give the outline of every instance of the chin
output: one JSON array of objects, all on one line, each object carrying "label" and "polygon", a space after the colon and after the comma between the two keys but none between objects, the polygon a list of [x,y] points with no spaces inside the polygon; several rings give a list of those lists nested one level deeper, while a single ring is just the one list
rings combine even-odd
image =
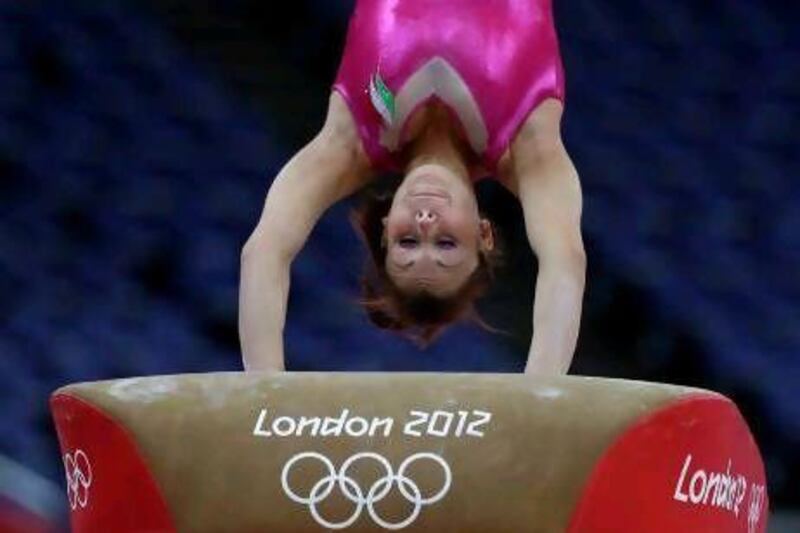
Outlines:
[{"label": "chin", "polygon": [[426,164],[416,170],[414,175],[411,177],[411,181],[415,184],[423,183],[427,184],[443,186],[447,185],[457,177],[449,170],[438,164]]}]

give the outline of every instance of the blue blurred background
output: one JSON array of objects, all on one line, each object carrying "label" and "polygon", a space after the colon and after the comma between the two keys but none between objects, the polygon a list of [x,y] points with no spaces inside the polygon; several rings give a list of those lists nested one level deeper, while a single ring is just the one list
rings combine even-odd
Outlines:
[{"label": "blue blurred background", "polygon": [[[236,321],[240,248],[257,221],[271,178],[321,126],[353,1],[301,0],[278,4],[253,0],[182,0],[26,1],[0,0],[0,489],[0,531],[47,531],[66,523],[63,471],[46,400],[53,389],[71,382],[139,375],[241,370]],[[703,386],[731,396],[742,409],[764,453],[777,531],[796,531],[800,492],[800,199],[797,129],[800,122],[800,8],[796,2],[704,0],[640,1],[554,0],[567,78],[566,143],[583,180],[589,273],[582,332],[572,372]],[[486,320],[507,333],[497,335],[460,325],[423,353],[405,341],[371,328],[357,304],[357,281],[365,256],[346,219],[352,200],[330,210],[295,263],[286,341],[288,370],[402,370],[516,372],[523,370],[531,333],[530,312],[536,270],[515,200],[492,182],[479,184],[480,200],[508,243],[507,262],[497,286],[480,307]]]}]

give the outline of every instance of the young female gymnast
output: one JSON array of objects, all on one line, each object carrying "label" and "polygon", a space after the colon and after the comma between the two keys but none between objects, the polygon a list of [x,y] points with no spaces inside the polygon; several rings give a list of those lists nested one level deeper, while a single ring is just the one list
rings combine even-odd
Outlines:
[{"label": "young female gymnast", "polygon": [[473,187],[476,180],[492,175],[517,196],[522,205],[529,242],[539,261],[533,316],[534,333],[525,370],[529,373],[566,373],[572,360],[580,323],[586,262],[580,226],[582,197],[578,176],[561,140],[560,127],[564,97],[564,80],[550,0],[359,0],[351,19],[342,61],[330,96],[327,117],[319,133],[286,164],[270,187],[260,220],[242,250],[239,326],[245,369],[284,370],[283,334],[292,262],[325,209],[389,171],[405,174],[392,199],[374,198],[355,213],[354,220],[374,263],[363,280],[364,304],[372,321],[380,327],[409,333],[423,344],[433,339],[448,323],[474,315],[473,303],[490,282],[497,249],[492,224],[479,213]]}]

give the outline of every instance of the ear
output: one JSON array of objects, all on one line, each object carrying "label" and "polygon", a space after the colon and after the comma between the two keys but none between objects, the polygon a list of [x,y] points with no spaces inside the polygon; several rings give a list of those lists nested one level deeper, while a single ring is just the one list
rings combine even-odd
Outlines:
[{"label": "ear", "polygon": [[481,219],[479,223],[479,247],[482,252],[489,252],[493,250],[495,246],[494,231],[491,222],[487,219]]}]

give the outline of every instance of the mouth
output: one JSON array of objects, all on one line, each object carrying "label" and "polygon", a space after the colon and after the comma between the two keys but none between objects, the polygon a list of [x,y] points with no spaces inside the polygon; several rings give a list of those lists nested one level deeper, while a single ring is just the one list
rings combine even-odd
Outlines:
[{"label": "mouth", "polygon": [[450,200],[450,196],[446,190],[428,186],[418,186],[410,189],[408,195],[413,198],[436,198],[446,200]]}]

